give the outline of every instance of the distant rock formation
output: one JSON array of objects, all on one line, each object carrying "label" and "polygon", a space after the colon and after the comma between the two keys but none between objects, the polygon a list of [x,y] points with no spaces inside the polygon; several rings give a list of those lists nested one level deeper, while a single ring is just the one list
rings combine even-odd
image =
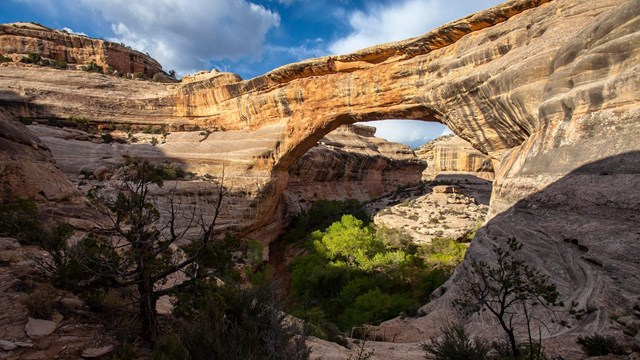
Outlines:
[{"label": "distant rock formation", "polygon": [[131,74],[140,73],[151,79],[157,74],[163,74],[162,65],[148,55],[127,47],[121,44],[99,39],[93,39],[85,36],[52,29],[35,23],[12,23],[10,24],[0,24],[0,54],[4,55],[17,54],[23,55],[36,54],[49,59],[56,60],[75,65],[87,65],[94,62],[105,74],[110,69],[115,70],[122,74]]},{"label": "distant rock formation", "polygon": [[412,150],[406,145],[391,142],[375,137],[375,127],[354,124],[340,127],[322,138],[319,143],[308,151],[289,168],[289,181],[283,196],[287,203],[288,213],[294,215],[306,209],[316,201],[321,199],[336,200],[355,199],[364,201],[395,190],[399,187],[420,183],[422,170],[428,165],[416,157]]},{"label": "distant rock formation", "polygon": [[434,179],[440,173],[446,172],[465,173],[469,173],[481,178],[492,180],[494,176],[491,158],[472,147],[471,144],[455,135],[446,135],[429,142],[418,148],[415,152],[418,157],[427,161],[428,165],[427,169],[423,172],[423,179],[428,180]]}]

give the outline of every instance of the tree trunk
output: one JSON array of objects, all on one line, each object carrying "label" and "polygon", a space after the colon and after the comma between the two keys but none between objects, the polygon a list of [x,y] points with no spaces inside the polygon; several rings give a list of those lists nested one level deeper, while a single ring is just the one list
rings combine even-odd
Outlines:
[{"label": "tree trunk", "polygon": [[501,326],[507,335],[509,340],[509,344],[510,344],[512,350],[512,354],[514,358],[519,358],[520,356],[520,352],[517,345],[515,337],[514,330],[508,326],[507,325],[502,317],[498,317]]},{"label": "tree trunk", "polygon": [[156,300],[153,293],[153,283],[149,281],[143,281],[138,286],[138,288],[140,299],[139,303],[142,329],[143,333],[143,337],[153,345],[154,345],[158,337],[158,322],[156,308]]},{"label": "tree trunk", "polygon": [[507,332],[509,340],[512,350],[512,354],[514,358],[519,359],[520,357],[520,351],[517,345],[514,333],[515,332],[511,329],[507,330],[504,330]]}]

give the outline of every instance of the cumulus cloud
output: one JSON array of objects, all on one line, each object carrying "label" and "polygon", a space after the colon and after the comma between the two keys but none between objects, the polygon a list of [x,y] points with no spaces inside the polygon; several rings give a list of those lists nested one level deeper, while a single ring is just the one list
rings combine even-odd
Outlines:
[{"label": "cumulus cloud", "polygon": [[73,30],[72,29],[67,27],[64,27],[60,30],[64,31],[69,32],[67,33],[78,35],[87,36],[87,34],[83,32],[77,32]]},{"label": "cumulus cloud", "polygon": [[477,11],[494,5],[500,2],[499,0],[478,0],[474,1],[462,0],[403,0],[386,5],[378,3],[370,5],[365,10],[357,10],[347,13],[348,21],[352,31],[345,36],[337,39],[330,44],[329,49],[332,54],[344,54],[370,46],[382,43],[401,40],[420,35],[447,22],[463,17]]},{"label": "cumulus cloud", "polygon": [[262,52],[266,34],[272,28],[280,26],[280,18],[278,14],[263,7],[245,0],[194,0],[188,1],[162,0],[110,0],[81,0],[84,5],[100,12],[105,19],[110,22],[115,36],[109,40],[125,43],[140,51],[147,52],[159,61],[166,68],[173,68],[182,73],[197,69],[208,69],[210,62],[225,60],[237,61],[244,58],[258,58]]},{"label": "cumulus cloud", "polygon": [[365,125],[375,126],[377,130],[375,136],[389,141],[401,143],[408,145],[413,148],[417,148],[425,143],[438,137],[453,133],[446,125],[434,122],[429,122],[413,120],[382,120],[380,121],[374,121],[365,123]]}]

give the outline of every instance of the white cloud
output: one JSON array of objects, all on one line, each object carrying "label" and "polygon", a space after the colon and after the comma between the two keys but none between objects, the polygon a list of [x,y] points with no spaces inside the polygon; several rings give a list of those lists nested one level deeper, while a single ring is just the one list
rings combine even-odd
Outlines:
[{"label": "white cloud", "polygon": [[77,32],[73,30],[72,29],[67,27],[64,27],[60,30],[64,31],[69,32],[67,33],[78,35],[87,36],[87,34],[83,32]]},{"label": "white cloud", "polygon": [[364,10],[356,10],[348,13],[348,20],[352,30],[349,34],[332,42],[329,47],[330,52],[334,54],[346,54],[370,46],[387,42],[401,40],[423,34],[445,23],[468,15],[501,2],[500,0],[478,0],[474,1],[462,0],[401,0],[388,5],[373,4]]},{"label": "white cloud", "polygon": [[366,122],[365,125],[375,126],[377,129],[375,136],[389,141],[401,143],[408,145],[413,148],[419,147],[421,145],[438,137],[452,133],[450,129],[445,125],[437,122],[428,122],[416,120],[383,120],[379,121]]},{"label": "white cloud", "polygon": [[161,63],[165,69],[175,68],[179,73],[195,69],[209,69],[211,60],[218,61],[225,60],[237,61],[244,58],[259,58],[262,52],[266,34],[271,28],[280,26],[280,18],[278,14],[245,0],[196,0],[186,1],[164,0],[110,0],[82,0],[83,4],[100,12],[105,19],[112,23],[112,30],[116,36],[110,40],[125,43],[140,51],[147,52]]}]

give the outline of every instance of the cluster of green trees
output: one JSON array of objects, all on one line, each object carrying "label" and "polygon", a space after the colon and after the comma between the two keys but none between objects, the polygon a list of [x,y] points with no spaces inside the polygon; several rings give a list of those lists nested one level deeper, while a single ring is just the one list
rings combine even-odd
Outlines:
[{"label": "cluster of green trees", "polygon": [[[307,253],[295,259],[290,266],[291,282],[292,313],[315,325],[321,336],[329,337],[333,324],[345,332],[360,325],[378,323],[402,314],[415,315],[418,308],[429,300],[430,294],[444,283],[455,267],[463,258],[466,244],[458,243],[451,239],[436,239],[431,245],[417,246],[407,234],[387,228],[377,228],[368,222],[366,215],[358,209],[358,203],[351,201],[342,205],[338,202],[320,201],[293,226],[297,237],[306,230],[304,237]],[[323,230],[313,230],[324,225],[332,218],[340,217]],[[318,216],[329,210],[335,211],[328,216]],[[353,210],[358,215],[341,214]]]}]

